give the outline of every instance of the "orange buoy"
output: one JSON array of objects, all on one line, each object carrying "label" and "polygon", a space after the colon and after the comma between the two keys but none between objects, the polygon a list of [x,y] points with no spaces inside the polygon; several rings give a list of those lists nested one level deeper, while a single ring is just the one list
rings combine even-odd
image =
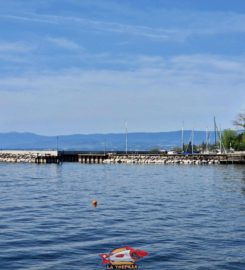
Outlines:
[{"label": "orange buoy", "polygon": [[93,200],[92,203],[93,207],[97,207],[97,200]]}]

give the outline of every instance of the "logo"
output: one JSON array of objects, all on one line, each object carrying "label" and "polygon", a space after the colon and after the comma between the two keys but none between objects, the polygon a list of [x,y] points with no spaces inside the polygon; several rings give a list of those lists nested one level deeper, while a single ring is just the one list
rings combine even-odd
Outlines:
[{"label": "logo", "polygon": [[108,254],[99,254],[102,259],[102,265],[106,265],[106,269],[138,269],[138,266],[134,263],[138,260],[143,258],[149,254],[147,252],[142,250],[134,249],[128,246],[124,246],[126,247],[117,248],[113,250]]}]

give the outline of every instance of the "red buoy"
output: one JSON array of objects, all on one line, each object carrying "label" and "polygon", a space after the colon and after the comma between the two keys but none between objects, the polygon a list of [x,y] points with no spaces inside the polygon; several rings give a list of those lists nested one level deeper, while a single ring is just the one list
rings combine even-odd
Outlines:
[{"label": "red buoy", "polygon": [[93,207],[97,207],[97,200],[93,200],[92,203]]}]

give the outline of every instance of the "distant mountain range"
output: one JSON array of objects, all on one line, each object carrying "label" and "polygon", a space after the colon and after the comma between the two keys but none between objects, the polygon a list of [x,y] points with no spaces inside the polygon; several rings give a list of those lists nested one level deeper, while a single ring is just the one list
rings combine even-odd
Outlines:
[{"label": "distant mountain range", "polygon": [[[88,135],[80,134],[69,135],[51,136],[44,136],[31,133],[23,133],[12,132],[8,133],[0,133],[0,148],[4,150],[8,149],[11,150],[16,149],[20,150],[57,149],[57,145],[59,150],[73,150],[96,151],[102,151],[125,150],[125,134],[120,133],[116,134],[92,134]],[[127,139],[128,143],[128,150],[131,151],[149,150],[153,148],[165,149],[167,150],[181,145],[181,131],[172,131],[170,132],[154,132],[150,133],[148,132],[128,133]],[[206,131],[194,131],[194,144],[200,144],[206,140]],[[184,130],[184,142],[187,143],[191,140],[191,130]],[[214,140],[214,132],[209,132],[209,141],[211,144]]]}]

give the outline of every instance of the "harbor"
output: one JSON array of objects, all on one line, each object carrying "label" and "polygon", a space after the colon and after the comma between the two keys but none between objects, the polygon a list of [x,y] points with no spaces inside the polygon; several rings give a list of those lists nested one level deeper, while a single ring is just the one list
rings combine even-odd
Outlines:
[{"label": "harbor", "polygon": [[32,150],[32,151],[2,150],[0,153],[0,162],[21,163],[52,164],[61,164],[64,162],[74,162],[84,164],[122,164],[120,163],[129,164],[168,164],[201,165],[224,164],[245,164],[245,152],[241,152],[224,154],[216,154],[212,153],[208,154],[167,154],[163,153],[153,154],[147,151],[135,152],[104,152],[74,151],[44,151],[46,150],[38,151]]}]

